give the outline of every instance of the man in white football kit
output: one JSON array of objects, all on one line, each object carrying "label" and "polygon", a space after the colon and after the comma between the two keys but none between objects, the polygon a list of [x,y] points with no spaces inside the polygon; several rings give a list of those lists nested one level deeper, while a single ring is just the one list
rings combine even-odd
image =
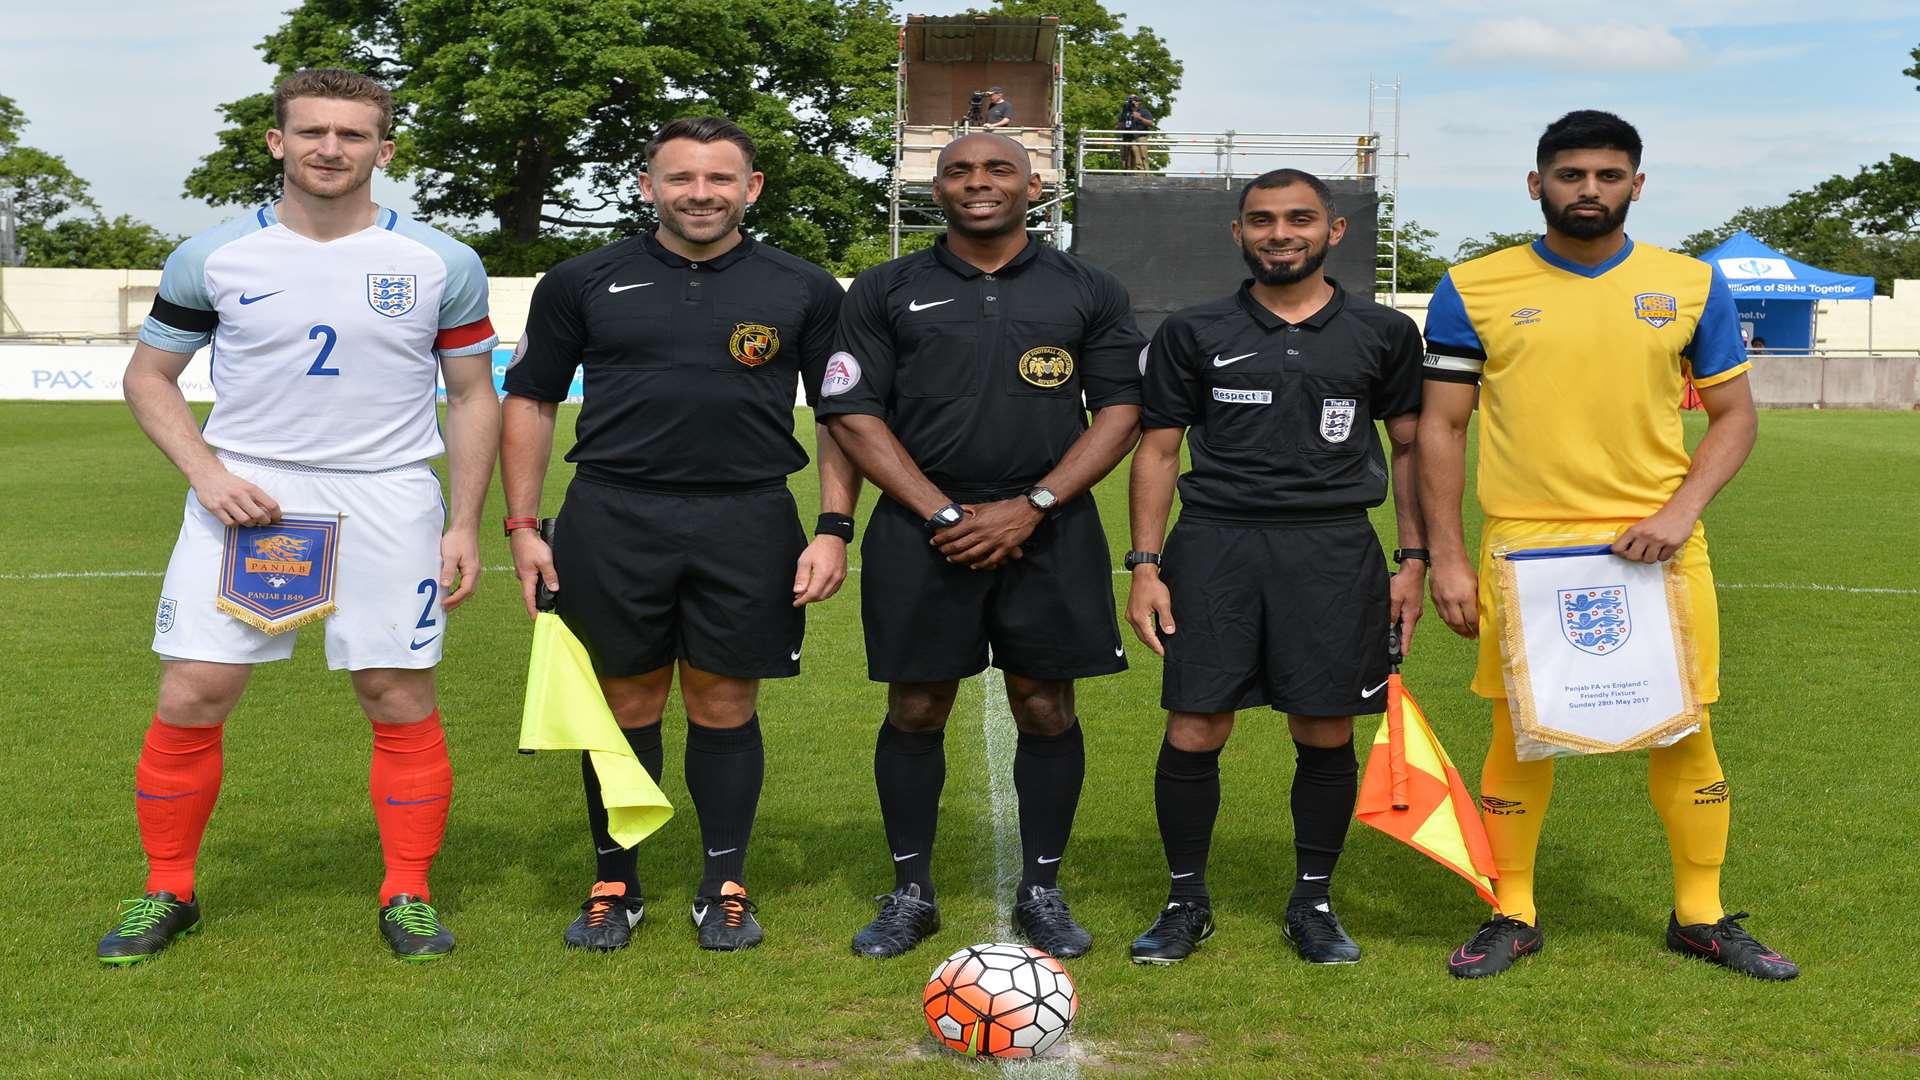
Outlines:
[{"label": "man in white football kit", "polygon": [[[253,664],[291,657],[296,633],[253,613],[232,580],[243,564],[274,588],[296,588],[295,576],[337,607],[323,625],[329,667],[347,670],[373,730],[371,794],[385,862],[380,925],[396,956],[421,961],[447,954],[454,943],[428,901],[427,873],[445,830],[452,778],[436,705],[432,670],[442,656],[446,613],[470,595],[480,569],[477,530],[499,428],[485,274],[476,253],[455,239],[372,203],[370,175],[392,157],[390,96],[366,76],[325,68],[295,73],[278,86],[268,147],[284,164],[284,198],[188,240],[172,253],[125,378],[125,395],[141,427],[193,485],[160,598],[152,649],[163,658],[158,703],[136,772],[136,808],[150,869],[144,897],[125,902],[118,923],[96,949],[104,963],[135,963],[200,925],[194,861],[221,782],[221,726],[241,697]],[[216,405],[199,431],[176,382],[194,352],[211,343]],[[331,556],[315,532],[257,535],[237,554],[234,530],[284,521],[333,521]],[[447,384],[447,441],[443,443],[436,415],[436,369]],[[449,451],[451,508],[428,461]]]}]

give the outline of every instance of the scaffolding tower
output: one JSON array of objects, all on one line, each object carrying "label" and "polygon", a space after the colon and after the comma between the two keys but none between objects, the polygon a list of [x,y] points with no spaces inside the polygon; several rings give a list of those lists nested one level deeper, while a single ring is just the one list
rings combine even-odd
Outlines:
[{"label": "scaffolding tower", "polygon": [[1377,199],[1376,270],[1375,293],[1391,306],[1397,303],[1399,238],[1398,223],[1400,216],[1398,202],[1399,163],[1403,155],[1400,150],[1401,101],[1402,80],[1396,75],[1391,83],[1369,77],[1368,130],[1371,134],[1375,151],[1372,165]]},{"label": "scaffolding tower", "polygon": [[[1046,243],[1058,245],[1064,229],[1065,192],[1064,81],[1064,39],[1058,17],[944,16],[915,15],[907,17],[899,35],[893,165],[889,185],[889,254],[898,257],[904,234],[945,230],[944,218],[933,199],[934,168],[940,151],[953,139],[979,129],[977,117],[985,102],[975,96],[994,86],[1003,86],[1014,109],[1014,124],[992,130],[1008,135],[1027,149],[1030,167],[1042,180],[1042,195],[1029,209],[1029,230]],[[1038,124],[1023,122],[1044,107]]]}]

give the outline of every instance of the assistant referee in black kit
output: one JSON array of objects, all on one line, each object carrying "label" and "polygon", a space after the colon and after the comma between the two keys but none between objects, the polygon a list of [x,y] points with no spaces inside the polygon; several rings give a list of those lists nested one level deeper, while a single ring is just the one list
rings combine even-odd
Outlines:
[{"label": "assistant referee in black kit", "polygon": [[[507,374],[502,467],[515,565],[532,615],[536,578],[556,591],[557,612],[586,646],[616,719],[642,763],[657,780],[662,770],[660,722],[676,664],[689,721],[684,766],[707,858],[691,912],[702,948],[729,950],[754,946],[763,937],[744,883],[744,864],[765,768],[756,702],[759,680],[798,674],[806,604],[832,596],[844,579],[858,478],[824,428],[817,437],[822,515],[809,544],[785,480],[808,460],[792,433],[797,386],[818,387],[844,293],[823,269],[745,236],[737,226],[763,186],[750,137],[724,118],[673,120],[648,144],[641,193],[658,210],[659,228],[559,264],[535,288],[526,334]],[[597,856],[596,882],[565,938],[570,946],[606,950],[624,946],[643,912],[634,852],[612,842],[595,775],[583,754],[585,789]],[[578,468],[559,515],[552,551],[537,532],[538,504],[553,437],[555,408],[584,364],[584,399],[569,460]]]},{"label": "assistant referee in black kit", "polygon": [[[1173,964],[1214,931],[1204,872],[1220,795],[1219,757],[1239,710],[1264,706],[1286,713],[1298,758],[1290,795],[1297,863],[1284,929],[1304,959],[1318,963],[1353,963],[1360,953],[1331,910],[1329,886],[1355,804],[1357,776],[1352,717],[1384,711],[1391,624],[1409,643],[1421,611],[1425,564],[1412,462],[1424,348],[1413,320],[1325,277],[1321,266],[1345,230],[1327,186],[1312,174],[1282,168],[1247,183],[1232,231],[1253,276],[1233,295],[1174,313],[1158,330],[1144,361],[1144,434],[1131,469],[1130,622],[1141,639],[1164,657],[1162,704],[1169,712],[1155,780],[1156,810],[1170,874],[1170,896],[1153,924],[1131,947],[1135,962]],[[1382,420],[1393,445],[1392,480],[1402,568],[1392,579],[1366,511],[1385,501],[1389,477],[1374,422]],[[1184,435],[1191,429],[1191,470],[1177,480],[1183,511],[1170,537],[1165,535]]]},{"label": "assistant referee in black kit", "polygon": [[1056,883],[1086,769],[1072,680],[1121,671],[1126,662],[1113,611],[1110,557],[1095,505],[1085,493],[1133,447],[1138,431],[1140,335],[1124,287],[1110,274],[1030,240],[1024,229],[1026,211],[1041,190],[1023,147],[1002,135],[981,132],[952,141],[938,158],[934,191],[949,229],[933,247],[866,271],[851,286],[818,409],[859,470],[882,490],[862,548],[862,607],[870,678],[889,684],[887,717],[879,732],[874,771],[897,884],[875,919],[854,937],[855,950],[876,957],[898,956],[939,928],[929,863],[945,767],[941,738],[960,680],[992,664],[1004,671],[1008,703],[1019,734],[1013,770],[1018,801],[1023,868],[1013,915],[1032,943],[1061,958],[1085,954],[1092,937],[1074,921]]}]

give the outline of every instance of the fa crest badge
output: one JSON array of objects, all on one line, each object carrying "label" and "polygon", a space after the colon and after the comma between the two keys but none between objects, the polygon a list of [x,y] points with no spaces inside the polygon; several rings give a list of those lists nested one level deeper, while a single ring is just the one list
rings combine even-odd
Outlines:
[{"label": "fa crest badge", "polygon": [[1026,351],[1017,362],[1018,373],[1024,381],[1041,388],[1050,389],[1063,385],[1071,378],[1075,364],[1070,353],[1062,348],[1051,346],[1042,346]]},{"label": "fa crest badge", "polygon": [[769,325],[754,323],[742,323],[737,325],[728,342],[729,353],[737,360],[750,367],[757,367],[773,359],[781,348],[777,329]]},{"label": "fa crest badge", "polygon": [[278,523],[262,526],[231,526],[226,530],[216,607],[229,615],[268,634],[279,634],[334,613],[334,577],[341,519],[337,516],[326,518],[284,518]]},{"label": "fa crest badge", "polygon": [[1630,637],[1632,627],[1624,584],[1558,590],[1561,627],[1566,640],[1576,648],[1593,655],[1604,655],[1617,651]]},{"label": "fa crest badge", "polygon": [[177,608],[176,602],[172,598],[161,596],[157,610],[155,622],[156,634],[164,634],[170,632],[175,623]]},{"label": "fa crest badge", "polygon": [[1343,443],[1349,438],[1352,432],[1357,412],[1357,399],[1325,398],[1323,402],[1319,425],[1319,432],[1323,440],[1332,443]]},{"label": "fa crest badge", "polygon": [[417,301],[417,274],[367,274],[368,301],[373,310],[386,317],[397,318],[405,315],[414,309]]},{"label": "fa crest badge", "polygon": [[1635,317],[1658,329],[1674,321],[1677,317],[1677,299],[1671,295],[1658,293],[1643,293],[1635,296]]}]

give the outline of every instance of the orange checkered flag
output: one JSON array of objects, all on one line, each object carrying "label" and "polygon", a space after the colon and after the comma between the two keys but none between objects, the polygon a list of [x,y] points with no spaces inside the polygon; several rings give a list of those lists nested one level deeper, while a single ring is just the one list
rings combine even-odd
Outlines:
[{"label": "orange checkered flag", "polygon": [[1491,882],[1498,874],[1475,801],[1413,698],[1405,690],[1396,665],[1388,680],[1386,716],[1376,735],[1359,791],[1355,818],[1407,844],[1468,880],[1485,901],[1498,906]]}]

